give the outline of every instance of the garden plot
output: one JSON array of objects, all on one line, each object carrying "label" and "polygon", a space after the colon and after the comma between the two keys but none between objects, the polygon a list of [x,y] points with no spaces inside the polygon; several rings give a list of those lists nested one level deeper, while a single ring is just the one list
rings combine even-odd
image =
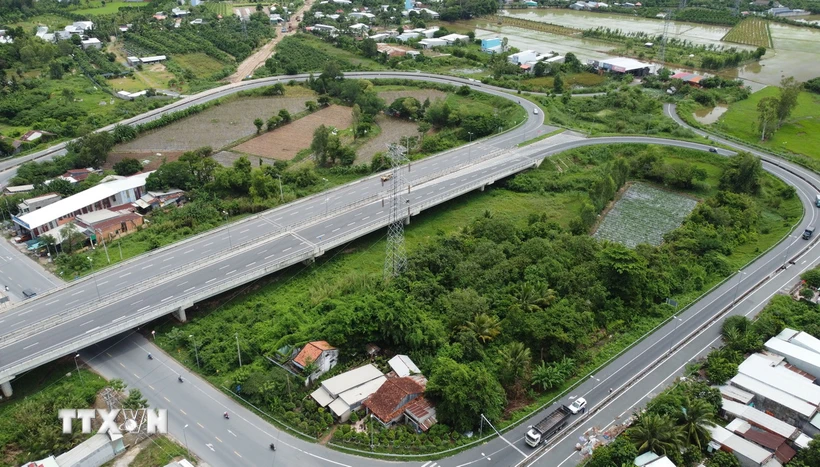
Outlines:
[{"label": "garden plot", "polygon": [[767,48],[772,47],[772,41],[770,35],[767,21],[760,18],[748,18],[735,25],[722,39],[722,41],[750,45]]},{"label": "garden plot", "polygon": [[379,96],[384,100],[386,105],[388,106],[396,99],[400,97],[411,97],[415,98],[422,103],[428,98],[431,102],[437,99],[445,99],[447,95],[445,92],[431,89],[406,89],[408,90],[384,91],[378,92]]},{"label": "garden plot", "polygon": [[269,132],[260,135],[233,148],[235,151],[256,156],[285,160],[292,160],[300,150],[307,148],[311,145],[314,131],[321,125],[331,126],[341,130],[350,127],[352,123],[352,108],[333,105]]},{"label": "garden plot", "polygon": [[254,119],[259,118],[266,120],[284,108],[293,114],[305,110],[304,102],[311,98],[301,97],[252,97],[233,100],[210,108],[202,112],[138,137],[132,141],[117,145],[112,151],[117,153],[152,154],[159,152],[180,151],[192,150],[200,147],[209,146],[216,150],[224,147],[234,141],[254,134],[257,130],[253,123]]},{"label": "garden plot", "polygon": [[678,194],[658,189],[644,183],[634,183],[626,191],[607,214],[605,218],[593,236],[598,239],[614,241],[632,248],[642,243],[658,245],[662,242],[662,235],[680,226],[682,222],[697,204],[697,201]]}]

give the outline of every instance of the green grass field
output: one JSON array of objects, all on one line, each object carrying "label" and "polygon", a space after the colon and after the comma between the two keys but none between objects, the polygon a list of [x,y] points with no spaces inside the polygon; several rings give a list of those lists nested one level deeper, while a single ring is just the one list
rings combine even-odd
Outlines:
[{"label": "green grass field", "polygon": [[190,54],[174,55],[172,59],[183,68],[192,72],[199,78],[206,78],[222,70],[225,66],[223,63],[203,53],[192,53]]},{"label": "green grass field", "polygon": [[[605,76],[592,73],[582,72],[561,76],[566,86],[582,86],[587,87],[596,86],[603,83],[608,79]],[[554,77],[548,76],[536,77],[523,80],[521,83],[534,86],[553,87],[554,81]]]},{"label": "green grass field", "polygon": [[202,3],[206,8],[216,14],[225,17],[231,13],[232,4],[228,2],[213,2],[210,1]]},{"label": "green grass field", "polygon": [[96,16],[101,15],[117,13],[120,8],[128,8],[141,6],[145,3],[133,2],[126,2],[122,1],[114,2],[108,2],[102,5],[102,1],[91,1],[87,3],[89,7],[72,11],[75,14]]},{"label": "green grass field", "polygon": [[755,93],[748,99],[731,104],[728,111],[713,126],[731,135],[753,143],[760,144],[773,150],[785,151],[804,155],[820,161],[820,96],[805,92],[799,95],[798,104],[787,121],[769,140],[761,142],[757,128],[757,105],[761,99],[778,95],[778,87],[767,87]]},{"label": "green grass field", "polygon": [[768,48],[772,47],[772,40],[770,35],[767,21],[760,18],[748,18],[735,25],[722,39],[722,41]]},{"label": "green grass field", "polygon": [[38,26],[48,26],[50,31],[61,29],[67,25],[72,24],[72,21],[62,16],[51,14],[45,14],[30,17],[23,21],[15,23],[13,26],[18,27],[22,27],[25,31],[33,34]]}]

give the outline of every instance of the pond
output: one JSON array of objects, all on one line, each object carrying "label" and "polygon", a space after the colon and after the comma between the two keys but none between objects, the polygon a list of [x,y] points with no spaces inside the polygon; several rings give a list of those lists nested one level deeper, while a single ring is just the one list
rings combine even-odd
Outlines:
[{"label": "pond", "polygon": [[728,105],[723,104],[719,104],[715,107],[702,109],[693,112],[693,116],[699,123],[706,124],[711,124],[716,122],[722,114],[723,115],[728,109]]}]

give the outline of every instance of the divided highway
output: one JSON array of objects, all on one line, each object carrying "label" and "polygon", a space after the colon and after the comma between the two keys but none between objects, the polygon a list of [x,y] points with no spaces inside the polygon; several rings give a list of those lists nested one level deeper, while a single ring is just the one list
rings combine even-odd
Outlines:
[{"label": "divided highway", "polygon": [[[265,212],[249,219],[142,256],[67,285],[0,314],[0,382],[11,380],[14,375],[125,331],[175,308],[185,308],[197,300],[314,256],[388,224],[390,190],[375,176]],[[789,238],[743,270],[740,276],[716,288],[681,315],[681,319],[667,324],[594,374],[570,395],[587,397],[592,412],[581,426],[604,425],[644,399],[645,383],[668,380],[669,371],[681,371],[663,364],[632,386],[629,382],[738,297],[744,297],[734,310],[752,313],[760,307],[773,287],[775,292],[820,257],[816,248],[808,250],[796,267],[774,274],[787,257],[795,257],[807,244],[798,238]],[[571,134],[561,134],[521,149],[507,149],[542,132],[542,115],[533,116],[531,103],[523,101],[531,118],[513,131],[403,167],[407,187],[401,191],[412,215],[430,207],[537,164],[546,157],[579,146],[628,142],[658,144],[706,150],[707,145],[645,137],[614,137],[587,139]],[[206,442],[190,448],[211,465],[229,465],[245,462],[255,465],[270,465],[275,458],[264,449],[271,433],[281,436],[252,413],[243,411],[241,420],[231,420],[231,429],[189,428],[185,436],[181,431],[188,412],[170,416],[173,435],[204,440],[234,435],[229,441],[244,450],[222,455]],[[534,451],[523,443],[526,423],[487,443],[434,463],[415,462],[424,466],[515,465]],[[383,461],[358,459],[315,444],[306,447],[282,433],[282,465],[377,465]],[[814,173],[770,157],[763,167],[796,188],[807,214],[794,233],[816,220],[816,211],[812,203],[820,181]],[[164,398],[182,400],[193,385],[203,397],[186,409],[201,414],[204,407],[224,407],[226,397],[192,376],[184,385],[164,384]],[[537,465],[577,464],[574,448],[578,432],[572,431],[556,439],[555,446],[539,454]],[[715,327],[674,352],[671,361],[687,361],[703,352],[699,339],[713,339]],[[431,81],[472,84],[463,80],[410,73],[389,75]],[[769,275],[774,277],[769,285],[745,298],[743,293]],[[213,94],[234,92],[239,85],[264,86],[279,79],[240,83]],[[166,375],[182,371],[174,361],[162,363]],[[514,97],[481,85],[477,89],[510,98]],[[148,374],[161,371],[145,367],[137,371]],[[533,418],[541,418],[554,407],[547,407]],[[129,351],[138,352],[140,343],[135,340]],[[380,75],[369,73],[359,77],[374,78]]]}]

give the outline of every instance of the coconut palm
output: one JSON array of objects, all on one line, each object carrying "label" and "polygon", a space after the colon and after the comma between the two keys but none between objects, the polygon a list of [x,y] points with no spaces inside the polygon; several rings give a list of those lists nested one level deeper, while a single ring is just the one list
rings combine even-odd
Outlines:
[{"label": "coconut palm", "polygon": [[481,342],[485,344],[495,338],[501,331],[501,324],[499,318],[495,316],[491,316],[485,313],[480,313],[475,316],[472,321],[468,321],[463,327],[464,329],[472,331]]},{"label": "coconut palm", "polygon": [[682,406],[678,415],[678,425],[690,445],[697,445],[699,449],[703,449],[704,445],[708,443],[711,436],[707,427],[715,426],[715,418],[714,407],[702,399],[692,399],[687,396],[682,402]]},{"label": "coconut palm", "polygon": [[517,384],[524,378],[526,378],[529,372],[531,361],[531,351],[523,343],[515,341],[508,344],[499,350],[499,362],[502,368],[502,375],[506,382]]},{"label": "coconut palm", "polygon": [[627,435],[640,453],[651,451],[657,454],[665,455],[679,449],[683,441],[683,437],[680,428],[676,426],[673,420],[669,417],[648,412],[640,416],[636,424],[627,430]]}]

